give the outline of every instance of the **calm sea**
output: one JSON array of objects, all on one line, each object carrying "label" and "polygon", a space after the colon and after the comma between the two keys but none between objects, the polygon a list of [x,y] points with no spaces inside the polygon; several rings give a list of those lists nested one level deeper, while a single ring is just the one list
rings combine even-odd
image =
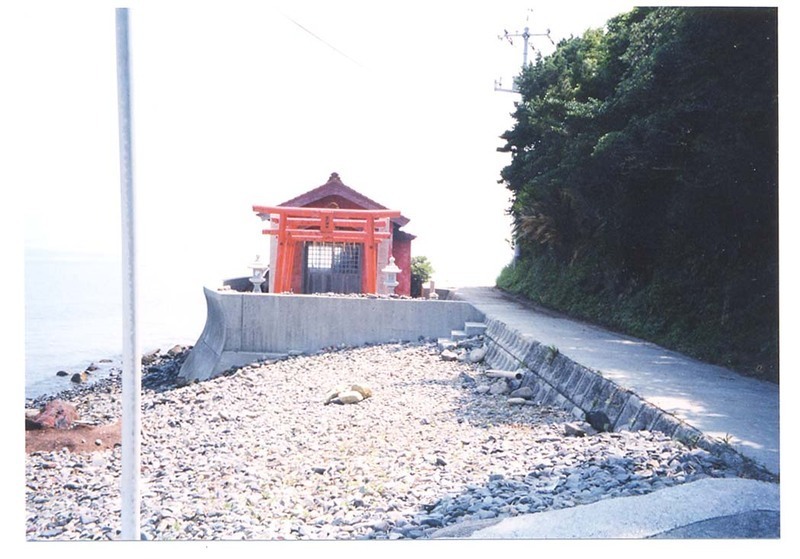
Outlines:
[{"label": "calm sea", "polygon": [[[25,257],[25,397],[31,398],[73,387],[69,377],[94,363],[100,367],[93,378],[105,377],[112,368],[121,366],[122,342],[122,304],[121,263],[113,258],[64,253],[27,251]],[[160,275],[158,271],[139,270],[139,334],[143,353],[157,348],[166,350],[176,344],[193,345],[202,331],[205,320],[205,302],[202,291],[202,282],[184,278],[179,282]],[[70,375],[62,378],[55,374],[62,369]]]}]

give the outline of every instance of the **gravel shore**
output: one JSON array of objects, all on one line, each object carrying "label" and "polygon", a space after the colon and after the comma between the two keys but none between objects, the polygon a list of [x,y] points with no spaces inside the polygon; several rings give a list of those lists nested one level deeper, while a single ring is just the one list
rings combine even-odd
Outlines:
[{"label": "gravel shore", "polygon": [[[612,497],[641,494],[706,477],[736,476],[721,460],[703,450],[689,448],[654,431],[600,433],[583,437],[566,435],[565,426],[577,419],[560,410],[532,405],[509,405],[508,396],[485,391],[488,384],[508,381],[485,378],[482,365],[442,360],[435,343],[421,342],[338,350],[248,366],[212,380],[180,387],[169,384],[178,364],[170,361],[145,378],[142,400],[142,537],[156,540],[409,539],[430,538],[437,530],[467,520],[488,520],[577,505]],[[89,453],[35,452],[26,457],[26,530],[28,540],[91,540],[118,539],[120,523],[120,448]],[[119,378],[67,395],[84,419],[105,423],[118,420],[121,412]],[[331,389],[357,382],[371,388],[372,396],[354,405],[323,404]]]}]

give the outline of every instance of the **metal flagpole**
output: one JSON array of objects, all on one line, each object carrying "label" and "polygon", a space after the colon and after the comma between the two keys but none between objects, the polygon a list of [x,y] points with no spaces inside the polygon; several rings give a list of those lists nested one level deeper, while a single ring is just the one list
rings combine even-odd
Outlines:
[{"label": "metal flagpole", "polygon": [[140,476],[141,368],[141,354],[137,332],[136,233],[132,161],[129,40],[128,8],[116,8],[117,69],[122,225],[123,333],[122,416],[121,521],[121,538],[127,540],[140,540],[140,515],[141,509],[139,480]]}]

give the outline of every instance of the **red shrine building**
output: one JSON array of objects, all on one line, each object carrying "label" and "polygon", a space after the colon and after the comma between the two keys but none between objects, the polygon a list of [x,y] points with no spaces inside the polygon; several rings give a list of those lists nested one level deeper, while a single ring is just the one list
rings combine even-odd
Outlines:
[{"label": "red shrine building", "polygon": [[[263,233],[271,236],[269,293],[364,293],[410,295],[411,241],[416,237],[401,230],[410,220],[395,210],[390,210],[344,184],[337,173],[332,173],[327,183],[276,206],[253,206],[253,211],[268,224]],[[400,271],[391,275],[393,263]],[[391,285],[395,276],[397,285]]]}]

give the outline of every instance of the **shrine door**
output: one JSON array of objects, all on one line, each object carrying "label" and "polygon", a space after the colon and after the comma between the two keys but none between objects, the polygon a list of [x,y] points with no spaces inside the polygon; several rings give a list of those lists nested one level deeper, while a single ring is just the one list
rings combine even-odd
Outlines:
[{"label": "shrine door", "polygon": [[303,292],[307,294],[318,293],[360,293],[362,289],[362,243],[306,242],[304,254],[304,275]]}]

